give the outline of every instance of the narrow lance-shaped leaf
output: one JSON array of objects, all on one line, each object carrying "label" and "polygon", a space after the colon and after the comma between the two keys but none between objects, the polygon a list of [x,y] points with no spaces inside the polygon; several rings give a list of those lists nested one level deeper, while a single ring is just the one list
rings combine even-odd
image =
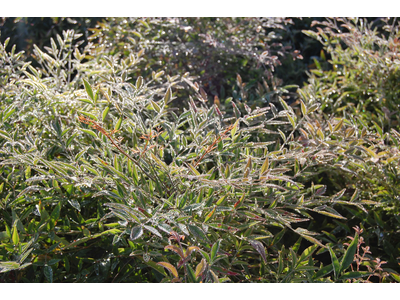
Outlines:
[{"label": "narrow lance-shaped leaf", "polygon": [[197,278],[203,273],[206,268],[206,260],[203,258],[199,264],[197,266],[195,272],[195,277]]},{"label": "narrow lance-shaped leaf", "polygon": [[48,282],[52,283],[53,281],[53,271],[51,267],[51,266],[46,265],[44,268],[44,274]]},{"label": "narrow lance-shaped leaf", "polygon": [[307,109],[303,101],[300,99],[301,109],[303,116],[307,115]]},{"label": "narrow lance-shaped leaf", "polygon": [[341,266],[340,268],[340,264],[334,252],[331,247],[329,247],[329,251],[331,256],[332,262],[334,273],[335,280],[339,277]]},{"label": "narrow lance-shaped leaf", "polygon": [[345,273],[337,279],[341,280],[354,279],[365,277],[370,275],[373,273],[366,271],[356,271],[354,272],[349,272]]},{"label": "narrow lance-shaped leaf", "polygon": [[94,100],[94,97],[92,89],[89,83],[84,79],[83,80],[85,87],[87,93],[89,97],[93,100]]},{"label": "narrow lance-shaped leaf", "polygon": [[16,219],[13,225],[12,232],[12,239],[13,245],[18,245],[19,243],[19,236],[17,226],[18,219],[17,221]]},{"label": "narrow lance-shaped leaf", "polygon": [[343,120],[342,118],[336,125],[333,130],[335,132],[341,129],[342,126],[344,121]]},{"label": "narrow lance-shaped leaf", "polygon": [[211,249],[210,258],[210,263],[211,265],[216,257],[217,253],[219,250],[221,240],[218,240],[218,241],[214,243]]},{"label": "narrow lance-shaped leaf", "polygon": [[260,241],[254,240],[249,240],[249,242],[252,246],[252,247],[256,249],[256,250],[261,256],[264,261],[264,263],[267,263],[265,249],[263,245]]},{"label": "narrow lance-shaped leaf", "polygon": [[191,257],[190,256],[193,251],[199,251],[200,249],[199,247],[195,246],[192,246],[188,247],[185,253],[185,258]]},{"label": "narrow lance-shaped leaf", "polygon": [[354,256],[356,252],[357,248],[358,240],[358,234],[356,234],[352,242],[349,246],[341,262],[340,271],[342,272],[348,268],[354,260]]},{"label": "narrow lance-shaped leaf", "polygon": [[207,215],[204,221],[205,224],[214,214],[216,210],[216,207],[214,207],[214,209],[209,213]]},{"label": "narrow lance-shaped leaf", "polygon": [[178,273],[175,267],[169,263],[165,262],[160,262],[156,264],[159,265],[160,265],[167,269],[176,279],[178,277]]},{"label": "narrow lance-shaped leaf", "polygon": [[261,168],[260,172],[260,176],[265,172],[268,170],[269,166],[269,159],[267,156]]},{"label": "narrow lance-shaped leaf", "polygon": [[165,250],[169,250],[173,251],[179,255],[182,259],[186,257],[185,256],[181,249],[178,246],[174,245],[169,245],[164,248]]},{"label": "narrow lance-shaped leaf", "polygon": [[164,97],[164,103],[167,104],[168,104],[172,97],[172,93],[171,88],[168,88],[168,89]]},{"label": "narrow lance-shaped leaf", "polygon": [[102,121],[104,122],[110,109],[110,108],[108,105],[104,110],[102,114]]},{"label": "narrow lance-shaped leaf", "polygon": [[207,239],[207,238],[202,230],[198,227],[194,225],[188,224],[188,228],[191,233],[197,238],[199,238],[206,241]]},{"label": "narrow lance-shaped leaf", "polygon": [[162,236],[158,230],[153,227],[145,225],[143,225],[145,229],[146,229],[157,236],[161,238],[162,238]]}]

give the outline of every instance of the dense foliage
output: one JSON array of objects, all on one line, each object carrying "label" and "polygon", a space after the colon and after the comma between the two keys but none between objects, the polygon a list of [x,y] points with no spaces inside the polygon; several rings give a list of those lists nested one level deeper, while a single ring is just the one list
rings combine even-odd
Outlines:
[{"label": "dense foliage", "polygon": [[[94,28],[86,28],[95,20],[62,20],[75,26],[51,37],[44,47],[33,45],[29,55],[17,51],[6,37],[0,49],[0,281],[8,282],[399,282],[400,220],[399,216],[400,144],[398,85],[400,58],[399,23],[392,19],[377,19],[374,23],[361,19],[294,20],[282,18],[107,18],[99,20]],[[317,40],[322,44],[317,57],[303,57],[299,46],[313,45]],[[301,87],[295,84],[306,75],[309,81]],[[15,18],[14,25],[27,20]]]}]

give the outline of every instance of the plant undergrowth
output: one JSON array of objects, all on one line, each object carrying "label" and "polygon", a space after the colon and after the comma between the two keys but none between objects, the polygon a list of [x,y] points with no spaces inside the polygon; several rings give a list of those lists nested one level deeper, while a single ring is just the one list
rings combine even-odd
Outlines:
[{"label": "plant undergrowth", "polygon": [[[362,41],[351,40],[365,27],[356,27],[360,20],[342,21],[349,33],[336,35],[327,29],[342,20],[326,21],[318,33],[304,32],[318,39],[322,34],[325,51],[332,56],[333,71],[318,64],[308,84],[296,91],[295,101],[289,105],[286,97],[295,86],[281,83],[273,77],[275,57],[264,51],[261,71],[253,66],[246,75],[231,72],[224,84],[232,84],[232,94],[221,96],[221,85],[211,79],[206,89],[203,73],[181,67],[185,60],[169,55],[155,59],[161,49],[157,37],[149,38],[152,26],[171,29],[170,35],[177,30],[189,41],[184,45],[188,48],[202,36],[211,41],[211,33],[192,26],[193,20],[186,20],[188,29],[178,20],[148,19],[128,20],[110,19],[98,24],[90,41],[82,48],[79,34],[71,29],[51,39],[51,47],[34,47],[34,56],[40,67],[32,67],[22,52],[6,51],[8,40],[0,48],[0,146],[0,209],[0,280],[7,282],[391,282],[400,280],[398,272],[399,228],[398,204],[399,152],[400,135],[396,116],[390,112],[398,107],[394,90],[396,67],[389,67],[387,81],[378,88],[388,107],[359,101],[360,91],[346,94],[353,100],[344,109],[332,90],[364,83],[382,69],[378,65],[353,65],[354,55],[347,52],[370,48]],[[232,31],[262,39],[272,25],[285,31],[282,20],[246,19],[220,19]],[[208,47],[209,57],[225,59],[233,65],[237,63],[234,55],[246,55],[252,51],[236,41],[233,35],[230,41],[233,50],[226,50],[219,42],[209,46],[224,48],[223,54]],[[378,40],[391,42],[399,36],[396,22],[388,34]],[[117,31],[127,38],[110,43],[107,38]],[[171,42],[165,53],[180,51],[181,43]],[[346,50],[329,39],[327,34],[347,44]],[[251,85],[244,81],[260,71],[267,79],[259,75]],[[222,25],[212,33],[223,39]],[[298,57],[300,52],[293,50],[292,57]],[[203,19],[200,27],[210,24]]]}]

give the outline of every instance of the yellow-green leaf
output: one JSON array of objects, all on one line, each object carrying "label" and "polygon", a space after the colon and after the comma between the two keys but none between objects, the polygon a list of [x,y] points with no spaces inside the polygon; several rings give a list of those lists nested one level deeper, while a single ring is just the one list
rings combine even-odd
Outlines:
[{"label": "yellow-green leaf", "polygon": [[94,97],[92,89],[89,83],[84,79],[83,80],[85,87],[87,93],[89,97],[93,100],[94,100]]},{"label": "yellow-green leaf", "polygon": [[197,266],[195,272],[195,277],[198,278],[204,271],[206,267],[206,260],[203,258],[199,264]]},{"label": "yellow-green leaf", "polygon": [[269,159],[267,156],[261,168],[260,172],[260,176],[265,172],[268,170],[269,166]]},{"label": "yellow-green leaf", "polygon": [[206,217],[204,221],[206,223],[214,214],[216,210],[216,207],[214,207],[214,208]]},{"label": "yellow-green leaf", "polygon": [[165,268],[170,271],[172,275],[176,278],[178,277],[178,273],[175,267],[169,263],[165,262],[160,262],[156,264],[162,266]]},{"label": "yellow-green leaf", "polygon": [[341,128],[343,124],[343,119],[341,119],[336,125],[333,130],[335,132],[341,129]]}]

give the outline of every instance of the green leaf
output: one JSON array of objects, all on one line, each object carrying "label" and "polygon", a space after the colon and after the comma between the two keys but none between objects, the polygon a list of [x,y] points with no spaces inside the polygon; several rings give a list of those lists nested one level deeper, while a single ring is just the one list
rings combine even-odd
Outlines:
[{"label": "green leaf", "polygon": [[19,244],[19,240],[20,241],[18,232],[17,225],[18,220],[15,220],[12,230],[12,241],[14,246]]},{"label": "green leaf", "polygon": [[329,251],[331,256],[335,279],[337,279],[339,277],[341,268],[340,269],[340,264],[336,256],[331,247],[328,246]]},{"label": "green leaf", "polygon": [[294,130],[296,126],[296,125],[294,120],[292,116],[287,112],[286,113],[286,114],[293,128]]},{"label": "green leaf", "polygon": [[58,220],[60,216],[61,206],[61,202],[58,202],[58,203],[54,209],[53,210],[50,216],[53,221],[57,221]]},{"label": "green leaf", "polygon": [[214,207],[214,208],[211,212],[207,214],[205,219],[204,222],[205,223],[213,216],[216,210],[216,207]]},{"label": "green leaf", "polygon": [[357,250],[358,240],[358,234],[356,234],[352,242],[349,246],[342,260],[340,268],[340,272],[342,272],[348,268],[352,263],[354,260],[354,256]]},{"label": "green leaf", "polygon": [[80,128],[80,130],[90,135],[96,139],[98,138],[96,134],[96,133],[91,130],[87,130],[82,128]]},{"label": "green leaf", "polygon": [[187,265],[187,271],[189,282],[195,283],[197,282],[194,270],[189,266],[191,265]]},{"label": "green leaf", "polygon": [[143,230],[142,226],[135,226],[137,227],[133,227],[131,231],[130,238],[132,241],[137,239],[141,237],[143,234]]},{"label": "green leaf", "polygon": [[365,277],[370,275],[373,274],[367,271],[356,271],[354,272],[349,272],[345,273],[337,279],[340,280],[342,280],[353,279]]},{"label": "green leaf", "polygon": [[322,277],[325,276],[326,276],[333,271],[333,266],[331,263],[330,265],[322,267],[313,277],[313,279],[317,279]]},{"label": "green leaf", "polygon": [[172,93],[171,88],[168,88],[166,93],[164,97],[164,103],[167,104],[168,104],[172,97]]},{"label": "green leaf", "polygon": [[282,238],[286,231],[286,228],[285,228],[282,230],[276,235],[275,236],[272,242],[271,246],[276,245],[277,245]]},{"label": "green leaf", "polygon": [[110,108],[108,105],[104,110],[102,114],[102,121],[104,122],[110,109]]},{"label": "green leaf", "polygon": [[158,230],[153,227],[145,225],[143,225],[143,227],[155,235],[161,238],[162,238],[162,236]]},{"label": "green leaf", "polygon": [[260,177],[261,177],[263,173],[267,171],[269,167],[269,159],[270,158],[266,157],[264,162],[261,168],[260,173]]},{"label": "green leaf", "polygon": [[[18,269],[20,266],[20,264],[16,262],[12,261],[5,261],[1,262],[0,260],[0,268],[4,268],[8,270],[7,271],[15,269]],[[2,272],[1,270],[0,273]]]},{"label": "green leaf", "polygon": [[210,258],[210,265],[212,265],[214,261],[214,260],[216,257],[217,253],[219,250],[220,245],[221,241],[221,239],[218,240],[218,241],[214,243],[211,249]]},{"label": "green leaf", "polygon": [[51,266],[46,265],[45,267],[44,265],[44,274],[48,282],[52,283],[53,281],[53,271]]},{"label": "green leaf", "polygon": [[342,118],[336,125],[333,130],[335,132],[341,129],[342,126],[344,121]]},{"label": "green leaf", "polygon": [[203,231],[198,227],[194,225],[189,224],[187,225],[190,232],[197,238],[199,238],[205,241],[207,241],[207,238]]},{"label": "green leaf", "polygon": [[136,89],[139,90],[142,86],[143,82],[143,78],[144,77],[140,76],[137,78],[136,85]]},{"label": "green leaf", "polygon": [[87,93],[90,98],[90,99],[94,100],[94,97],[92,89],[89,83],[84,79],[83,80],[85,87]]},{"label": "green leaf", "polygon": [[312,256],[312,254],[318,247],[319,246],[315,244],[305,249],[301,255],[298,261],[299,263],[306,260],[311,254]]},{"label": "green leaf", "polygon": [[396,281],[400,283],[400,275],[392,272],[390,272],[390,274]]},{"label": "green leaf", "polygon": [[145,262],[146,264],[152,268],[157,271],[164,276],[167,277],[167,274],[162,266],[157,264],[156,263],[152,261],[147,261],[149,262]]},{"label": "green leaf", "polygon": [[119,118],[114,128],[115,131],[118,131],[121,127],[122,122],[122,118]]},{"label": "green leaf", "polygon": [[383,132],[381,128],[375,121],[371,120],[373,124],[374,124],[376,129],[380,136],[381,137],[383,136]]},{"label": "green leaf", "polygon": [[2,231],[4,232],[0,232],[0,242],[4,240],[9,240],[10,236],[7,231]]},{"label": "green leaf", "polygon": [[306,116],[307,114],[307,109],[303,101],[300,99],[301,109],[303,116]]}]

